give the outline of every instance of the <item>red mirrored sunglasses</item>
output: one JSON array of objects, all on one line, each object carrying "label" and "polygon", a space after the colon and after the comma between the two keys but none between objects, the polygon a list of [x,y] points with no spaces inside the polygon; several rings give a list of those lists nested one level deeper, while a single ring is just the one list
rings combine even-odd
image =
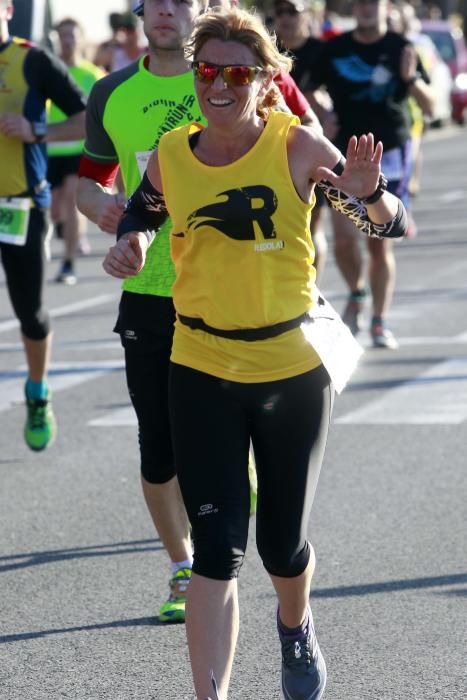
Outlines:
[{"label": "red mirrored sunglasses", "polygon": [[262,67],[239,64],[221,65],[196,60],[193,64],[193,72],[196,79],[205,84],[212,84],[219,74],[227,85],[235,87],[245,86],[251,84],[259,73],[262,71]]}]

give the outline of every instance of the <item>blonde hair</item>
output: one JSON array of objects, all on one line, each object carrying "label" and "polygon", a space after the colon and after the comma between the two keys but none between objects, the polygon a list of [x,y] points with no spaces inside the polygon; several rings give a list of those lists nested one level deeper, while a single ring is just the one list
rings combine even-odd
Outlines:
[{"label": "blonde hair", "polygon": [[[248,11],[237,8],[232,8],[227,10],[216,7],[201,15],[195,21],[193,32],[186,48],[187,56],[195,59],[206,42],[211,39],[217,39],[221,41],[232,41],[245,45],[255,54],[257,63],[265,72],[273,76],[279,73],[289,73],[292,67],[292,59],[280,52],[277,46],[275,36],[270,34],[264,25],[260,17]],[[257,108],[257,112],[260,117],[265,119],[276,104],[281,101],[281,94],[273,82]]]}]

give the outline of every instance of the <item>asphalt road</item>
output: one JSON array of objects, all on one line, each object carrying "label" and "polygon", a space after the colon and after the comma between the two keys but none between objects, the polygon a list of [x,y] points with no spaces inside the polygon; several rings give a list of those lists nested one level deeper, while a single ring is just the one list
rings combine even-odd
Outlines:
[{"label": "asphalt road", "polygon": [[[419,233],[415,239],[396,244],[398,282],[390,322],[401,343],[397,352],[372,350],[365,333],[361,340],[367,349],[350,385],[336,401],[334,420],[309,530],[318,559],[311,600],[320,641],[328,666],[327,700],[464,700],[467,696],[467,560],[467,459],[467,132],[459,128],[430,133],[424,147],[423,189],[414,204]],[[125,387],[121,348],[112,332],[120,286],[104,275],[99,264],[109,239],[91,227],[92,256],[78,261],[79,282],[74,288],[54,284],[60,244],[54,240],[47,288],[48,304],[54,316],[55,339],[51,375],[59,432],[55,445],[44,454],[32,454],[22,442],[24,411],[22,396],[25,367],[17,330],[0,271],[0,700],[192,700],[193,694],[183,626],[163,626],[154,617],[167,591],[167,559],[145,511],[139,485],[136,431]],[[240,578],[241,630],[229,697],[244,700],[280,699],[280,652],[275,630],[275,599],[256,552],[252,520],[249,550]],[[340,310],[344,304],[344,286],[330,258],[322,289]]]}]

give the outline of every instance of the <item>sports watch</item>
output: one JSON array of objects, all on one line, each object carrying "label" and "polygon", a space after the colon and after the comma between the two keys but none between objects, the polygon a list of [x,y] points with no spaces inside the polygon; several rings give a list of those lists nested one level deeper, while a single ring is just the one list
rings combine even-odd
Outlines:
[{"label": "sports watch", "polygon": [[35,143],[42,143],[47,135],[48,128],[46,122],[31,122],[32,130],[33,134],[35,138]]},{"label": "sports watch", "polygon": [[363,199],[364,204],[374,204],[382,197],[388,186],[388,181],[386,177],[381,173],[379,177],[378,184],[376,190],[369,196]]}]

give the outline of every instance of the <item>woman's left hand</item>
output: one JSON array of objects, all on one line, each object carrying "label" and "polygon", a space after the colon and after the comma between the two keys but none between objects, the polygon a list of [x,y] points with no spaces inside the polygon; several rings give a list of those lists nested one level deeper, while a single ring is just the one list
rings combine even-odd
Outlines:
[{"label": "woman's left hand", "polygon": [[335,187],[349,195],[355,196],[361,199],[371,196],[377,188],[381,171],[380,167],[383,150],[382,142],[378,142],[375,147],[373,133],[358,137],[352,136],[349,140],[346,157],[346,161],[343,172],[339,175],[324,167],[318,167],[316,173],[319,181],[326,180],[332,183]]}]

